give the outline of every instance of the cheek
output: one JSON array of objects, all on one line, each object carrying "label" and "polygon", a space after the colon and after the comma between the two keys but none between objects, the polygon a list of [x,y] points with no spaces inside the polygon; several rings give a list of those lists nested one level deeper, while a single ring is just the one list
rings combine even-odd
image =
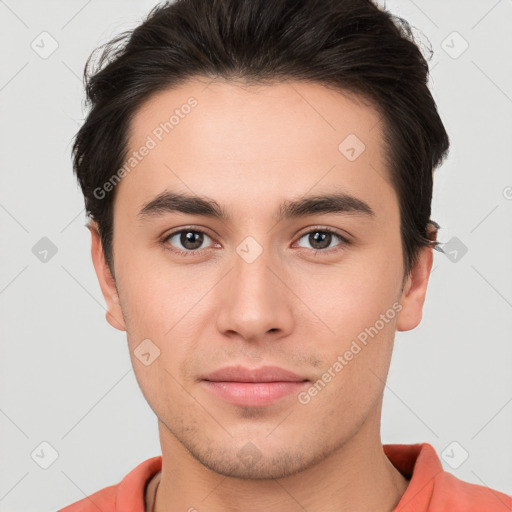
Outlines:
[{"label": "cheek", "polygon": [[349,262],[321,273],[312,272],[304,279],[301,291],[298,293],[311,308],[332,331],[342,337],[352,334],[374,324],[377,319],[394,305],[398,299],[401,281],[401,265],[392,264],[388,258],[382,257],[372,260],[360,258],[358,262],[353,264]]},{"label": "cheek", "polygon": [[154,336],[159,338],[172,326],[168,323],[173,319],[167,317],[164,312],[173,296],[170,289],[166,295],[162,296],[163,282],[154,280],[151,275],[139,269],[137,273],[132,274],[129,282],[125,282],[120,290],[120,299],[127,322],[127,330],[132,333],[137,332],[141,335],[148,337]]},{"label": "cheek", "polygon": [[[347,429],[352,428],[355,420],[362,421],[367,413],[382,394],[391,357],[396,328],[396,318],[401,306],[395,299],[395,284],[393,280],[377,280],[367,273],[362,275],[352,273],[349,278],[325,279],[324,293],[310,296],[311,303],[315,303],[315,310],[329,329],[323,336],[316,333],[316,342],[308,348],[321,362],[321,369],[316,381],[302,398],[302,403],[314,403],[324,414],[336,417],[334,424],[338,424]],[[303,325],[303,331],[308,331],[312,326]],[[349,410],[353,412],[348,417],[345,412]],[[310,333],[314,340],[315,333]]]},{"label": "cheek", "polygon": [[[396,318],[401,306],[398,300],[401,265],[390,265],[388,258],[380,257],[372,261],[360,259],[335,270],[308,276],[301,291],[305,301],[322,321],[319,325],[324,335],[316,331],[316,343],[309,348],[322,362],[321,366],[323,374],[319,378],[334,383],[326,385],[329,389],[317,403],[329,408],[331,403],[337,403],[344,411],[346,407],[356,410],[368,408],[381,392],[389,366],[396,329]],[[298,327],[315,339],[311,322]]]},{"label": "cheek", "polygon": [[[129,248],[125,240],[119,240],[119,256],[116,255],[116,272],[118,276],[120,299],[132,328],[138,330],[152,326],[152,332],[162,335],[163,323],[166,327],[164,333],[171,327],[172,318],[168,315],[180,301],[187,295],[188,291],[183,289],[183,275],[178,269],[171,273],[168,266],[162,265],[163,258],[160,253],[160,248],[149,249],[135,245]],[[131,237],[136,239],[135,234]]]},{"label": "cheek", "polygon": [[166,369],[176,366],[184,355],[184,350],[193,350],[200,339],[206,322],[211,318],[212,308],[208,298],[208,291],[217,281],[211,276],[195,272],[192,265],[172,271],[168,268],[162,269],[154,265],[143,268],[139,265],[134,265],[131,270],[127,265],[123,267],[124,276],[131,277],[122,281],[120,288],[120,299],[124,314],[129,345],[132,353],[143,339],[153,340],[161,352],[160,360],[165,362]]},{"label": "cheek", "polygon": [[323,367],[330,368],[341,355],[344,377],[353,380],[368,379],[367,372],[371,369],[376,373],[383,376],[387,363],[390,359],[396,330],[396,318],[401,306],[391,294],[387,295],[370,288],[366,290],[364,286],[359,286],[352,292],[346,288],[333,292],[326,303],[322,319],[334,334],[330,333],[326,337],[326,343],[316,347],[319,357],[323,362]]}]

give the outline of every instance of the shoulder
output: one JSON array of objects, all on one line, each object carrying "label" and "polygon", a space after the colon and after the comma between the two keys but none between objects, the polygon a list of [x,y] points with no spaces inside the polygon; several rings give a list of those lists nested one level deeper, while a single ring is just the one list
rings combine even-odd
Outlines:
[{"label": "shoulder", "polygon": [[147,484],[155,474],[161,470],[162,464],[162,455],[153,457],[142,462],[128,473],[119,483],[104,488],[63,508],[59,509],[59,512],[116,512],[120,511],[125,512],[144,512],[145,492]]},{"label": "shoulder", "polygon": [[98,512],[99,509],[103,512],[114,512],[115,508],[116,498],[120,484],[116,484],[102,489],[59,510],[58,512]]},{"label": "shoulder", "polygon": [[403,444],[383,445],[384,451],[392,463],[409,481],[408,487],[393,512],[512,512],[512,497],[483,485],[474,484],[461,480],[443,469],[441,462],[433,446],[428,443],[419,443],[408,445]]},{"label": "shoulder", "polygon": [[512,511],[512,497],[501,492],[483,485],[473,484],[459,479],[449,472],[443,471],[436,476],[435,483],[429,510],[443,512],[508,512]]}]

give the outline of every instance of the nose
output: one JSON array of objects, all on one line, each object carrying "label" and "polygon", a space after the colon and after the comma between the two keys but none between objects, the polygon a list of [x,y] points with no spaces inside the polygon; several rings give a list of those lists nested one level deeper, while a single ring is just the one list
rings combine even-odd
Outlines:
[{"label": "nose", "polygon": [[233,267],[224,280],[221,287],[216,290],[218,302],[217,328],[223,335],[233,338],[239,337],[250,342],[260,342],[287,336],[293,329],[294,322],[293,311],[297,309],[293,302],[295,297],[288,284],[287,272],[279,262],[279,258],[272,258],[268,251],[264,251],[255,259],[245,258],[236,253],[233,257]]}]

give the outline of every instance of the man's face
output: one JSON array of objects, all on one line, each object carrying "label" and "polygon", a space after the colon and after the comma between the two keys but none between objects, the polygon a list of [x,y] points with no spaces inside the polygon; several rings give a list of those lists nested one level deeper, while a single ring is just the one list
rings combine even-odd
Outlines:
[{"label": "man's face", "polygon": [[[325,458],[349,440],[358,438],[366,443],[378,436],[383,388],[389,366],[395,331],[413,328],[420,321],[424,290],[409,279],[402,291],[403,267],[398,199],[385,168],[380,118],[372,108],[317,84],[291,83],[252,87],[221,81],[209,84],[199,80],[153,96],[132,119],[128,154],[146,144],[151,150],[117,185],[114,207],[114,261],[117,290],[103,277],[98,258],[95,264],[109,308],[108,319],[117,328],[126,329],[134,371],[145,397],[158,418],[162,445],[179,446],[178,440],[197,460],[219,473],[252,478],[271,478],[293,474]],[[204,379],[214,371],[236,365],[250,370],[273,365],[297,374],[302,382],[279,384],[213,384]],[[163,192],[203,197],[215,201],[226,214],[225,218],[159,208],[140,215],[141,210]],[[292,211],[278,219],[284,205],[310,197],[343,193],[359,200],[338,211]],[[167,132],[160,127],[179,108],[179,121]],[[192,108],[181,108],[192,95],[198,103]],[[93,242],[93,253],[99,254],[97,237]]]}]

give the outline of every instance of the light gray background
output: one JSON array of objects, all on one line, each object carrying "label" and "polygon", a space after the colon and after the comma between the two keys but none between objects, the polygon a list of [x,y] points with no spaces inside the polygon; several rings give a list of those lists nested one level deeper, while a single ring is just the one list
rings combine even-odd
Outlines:
[{"label": "light gray background", "polygon": [[[90,235],[86,228],[82,197],[72,173],[70,157],[71,141],[83,118],[82,70],[90,51],[119,32],[137,25],[155,3],[151,0],[109,1],[90,0],[54,1],[0,0],[0,98],[1,184],[0,191],[1,249],[0,253],[1,375],[0,426],[1,430],[0,511],[52,511],[117,482],[140,462],[160,453],[156,418],[142,396],[132,370],[125,335],[106,324],[104,303],[90,257]],[[468,250],[454,262],[437,251],[421,325],[413,331],[398,333],[386,392],[382,425],[383,443],[430,442],[440,455],[454,441],[443,466],[461,479],[512,494],[512,278],[512,70],[512,0],[403,0],[386,3],[387,9],[406,18],[417,30],[421,41],[430,41],[434,52],[430,85],[451,140],[450,157],[435,175],[433,218],[441,224],[440,241],[466,245]],[[45,60],[30,47],[33,40],[38,45],[45,30],[58,42],[58,49]],[[44,263],[33,254],[32,247],[44,236],[56,245],[57,253]],[[48,442],[59,456],[46,470],[38,464],[50,460],[51,450],[41,442]],[[470,456],[455,470],[446,462],[462,457],[465,449]],[[470,46],[456,58],[464,42],[452,32],[457,31]]]}]

